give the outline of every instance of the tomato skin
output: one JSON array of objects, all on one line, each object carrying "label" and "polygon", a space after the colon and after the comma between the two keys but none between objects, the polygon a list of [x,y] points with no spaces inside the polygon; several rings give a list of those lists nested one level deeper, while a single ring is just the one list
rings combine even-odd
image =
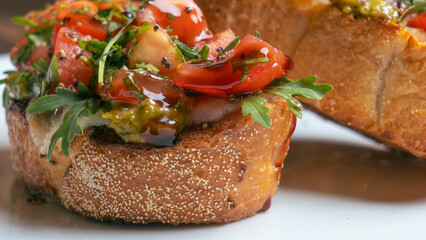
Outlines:
[{"label": "tomato skin", "polygon": [[[136,24],[141,25],[146,22],[148,22],[153,25],[157,23],[163,28],[165,29],[169,26],[173,31],[169,34],[172,36],[177,34],[179,41],[184,42],[190,46],[193,46],[196,42],[211,36],[207,23],[200,8],[195,4],[193,0],[157,0],[152,2],[151,2],[144,8],[139,11],[136,18]],[[175,20],[169,19],[168,14],[175,16]]]},{"label": "tomato skin", "polygon": [[221,48],[225,48],[227,46],[234,40],[236,36],[232,30],[229,29],[222,32],[216,34],[212,37],[208,39],[195,43],[195,46],[200,48],[201,49],[205,44],[210,49],[208,59],[210,60],[214,60],[216,59],[218,55],[218,51],[217,50]]},{"label": "tomato skin", "polygon": [[[90,1],[78,1],[67,4],[67,7],[57,7],[57,19],[63,22],[63,25],[67,26],[85,35],[89,35],[93,38],[103,41],[107,35],[108,26],[100,22],[93,19],[93,16],[98,13],[98,9],[97,5]],[[75,10],[85,11],[83,9],[91,9],[86,12],[80,13],[76,13]]]},{"label": "tomato skin", "polygon": [[109,84],[107,83],[103,86],[98,86],[97,91],[100,96],[109,100],[114,100],[129,105],[135,105],[141,103],[134,95],[130,93],[125,84],[124,79],[128,78],[132,79],[137,86],[142,91],[144,96],[160,103],[165,106],[173,105],[176,104],[184,93],[182,88],[176,88],[170,80],[158,78],[153,76],[149,76],[146,74],[129,71],[126,66],[115,72],[111,79]]},{"label": "tomato skin", "polygon": [[[51,58],[49,55],[50,50],[49,46],[45,45],[42,45],[38,46],[34,46],[30,56],[26,62],[21,62],[15,63],[19,69],[28,69],[32,67],[32,66],[37,60],[42,59],[47,60],[45,61],[50,62]],[[10,52],[10,58],[13,59],[15,55],[17,55],[20,49],[27,43],[28,43],[28,39],[24,36],[18,43]]]},{"label": "tomato skin", "polygon": [[422,29],[425,31],[426,31],[426,12],[423,12],[423,13],[414,18],[409,21],[408,26],[410,27]]},{"label": "tomato skin", "polygon": [[[226,61],[209,66],[187,62],[179,66],[174,81],[176,85],[195,90],[208,95],[226,98],[231,95],[257,92],[266,86],[275,79],[281,77],[287,73],[292,69],[293,64],[290,58],[286,56],[279,50],[273,47],[267,43],[256,37],[251,35],[246,35],[241,41],[235,49],[228,54]],[[270,60],[267,64],[257,65],[252,68],[247,78],[242,82],[239,81],[242,74],[241,70],[234,70],[230,60],[234,59],[238,60],[254,51],[264,52]]]},{"label": "tomato skin", "polygon": [[[54,53],[58,58],[58,63],[59,77],[60,83],[66,88],[78,92],[78,89],[75,82],[80,82],[87,86],[88,86],[92,75],[93,70],[93,66],[87,66],[81,59],[76,57],[80,54],[84,54],[88,58],[92,57],[90,53],[85,53],[77,42],[78,39],[82,37],[82,35],[70,28],[66,27],[59,28],[59,30],[55,44]],[[66,54],[66,56],[61,56],[63,50]]]}]

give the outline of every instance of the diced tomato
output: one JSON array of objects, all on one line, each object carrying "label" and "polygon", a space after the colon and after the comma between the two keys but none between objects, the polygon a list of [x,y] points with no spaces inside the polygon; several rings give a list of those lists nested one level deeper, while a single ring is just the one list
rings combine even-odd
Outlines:
[{"label": "diced tomato", "polygon": [[[38,46],[34,46],[33,48],[30,56],[26,62],[14,62],[14,64],[16,64],[19,69],[29,69],[37,60],[42,59],[47,60],[45,61],[50,62],[49,49],[50,51],[49,46],[45,45],[42,45]],[[20,40],[16,46],[11,49],[10,56],[12,60],[17,55],[19,51],[24,45],[28,43],[28,39],[25,37]]]},{"label": "diced tomato", "polygon": [[136,24],[141,25],[146,22],[153,24],[157,23],[163,28],[172,29],[170,35],[177,35],[179,40],[186,43],[191,46],[192,46],[198,41],[211,37],[211,35],[201,9],[195,4],[193,0],[157,0],[151,2],[144,8],[139,11],[136,18]]},{"label": "diced tomato", "polygon": [[67,4],[64,6],[58,6],[57,20],[63,21],[64,25],[68,26],[85,35],[89,35],[93,38],[100,40],[104,40],[107,35],[108,26],[94,19],[93,16],[98,13],[98,9],[97,5],[90,1],[78,1]]},{"label": "diced tomato", "polygon": [[[69,26],[68,28],[76,31],[84,36],[88,35],[92,37],[93,39],[101,41],[104,41],[107,35],[107,32],[97,28],[93,28],[92,26],[80,25],[76,26]],[[52,53],[55,52],[56,41],[60,30],[64,26],[59,23],[57,23],[54,27],[52,31],[51,43],[52,49]]]},{"label": "diced tomato", "polygon": [[[234,94],[252,93],[262,89],[272,81],[283,76],[291,70],[293,66],[291,59],[278,50],[262,40],[252,35],[246,35],[236,47],[226,56],[226,60],[212,65],[195,64],[190,62],[186,62],[178,67],[176,76],[173,78],[176,85],[199,91],[200,92],[212,96],[227,97]],[[240,82],[242,74],[242,70],[233,67],[232,62],[239,61],[243,61],[247,59],[246,57],[256,52],[260,55],[267,56],[270,60],[265,64],[259,64],[252,67],[247,77],[244,81]]]},{"label": "diced tomato", "polygon": [[[158,78],[154,78],[142,73],[137,73],[128,71],[127,68],[123,68],[114,73],[110,81],[112,81],[106,86],[98,86],[97,90],[100,96],[106,99],[113,100],[126,104],[134,105],[140,103],[137,97],[129,91],[129,88],[134,88],[133,91],[146,97],[164,104],[171,105],[176,104],[183,93],[182,88],[176,88],[170,80]],[[133,87],[135,86],[126,87],[124,80],[131,78],[138,88]],[[142,93],[138,91],[142,91]]]},{"label": "diced tomato", "polygon": [[119,8],[127,9],[137,7],[141,4],[141,1],[120,0],[114,0],[115,3],[111,2],[102,2],[97,5],[99,9],[115,9],[120,10]]},{"label": "diced tomato", "polygon": [[236,37],[233,31],[229,29],[214,35],[214,36],[209,39],[199,42],[196,43],[195,46],[200,48],[200,49],[205,45],[209,47],[209,55],[208,60],[213,60],[217,58],[218,54],[218,50],[222,49],[229,45],[235,38]]},{"label": "diced tomato", "polygon": [[98,9],[97,5],[90,1],[76,1],[62,6],[58,6],[57,11],[57,19],[61,21],[65,21],[67,23],[71,25],[76,25],[78,21],[79,22],[83,24],[83,23],[90,22],[90,21],[94,15],[98,13]]},{"label": "diced tomato", "polygon": [[87,86],[88,86],[92,75],[93,70],[92,66],[89,66],[84,63],[78,55],[83,54],[88,58],[92,57],[90,53],[85,53],[77,42],[83,35],[67,27],[62,27],[58,32],[54,50],[54,54],[58,55],[58,59],[59,81],[63,84],[65,88],[75,91],[78,91],[77,84],[75,83],[80,82]]},{"label": "diced tomato", "polygon": [[410,27],[424,29],[422,30],[426,31],[426,12],[423,12],[423,13],[414,18],[409,21],[408,26]]}]

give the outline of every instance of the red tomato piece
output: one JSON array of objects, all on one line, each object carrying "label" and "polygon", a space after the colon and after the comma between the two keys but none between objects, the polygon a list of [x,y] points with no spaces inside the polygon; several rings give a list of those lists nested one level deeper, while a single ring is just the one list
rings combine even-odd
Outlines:
[{"label": "red tomato piece", "polygon": [[78,55],[83,54],[88,58],[92,57],[90,53],[85,53],[77,42],[82,36],[81,34],[67,27],[62,27],[59,31],[57,37],[54,50],[54,54],[56,54],[58,58],[59,81],[64,85],[65,88],[78,92],[77,83],[80,82],[87,86],[88,86],[93,72],[93,67],[86,65]]},{"label": "red tomato piece", "polygon": [[[262,89],[275,79],[283,76],[291,70],[293,66],[291,59],[285,55],[279,50],[273,47],[259,38],[251,35],[246,35],[236,47],[226,55],[226,60],[210,65],[195,64],[188,62],[180,65],[177,69],[177,73],[174,79],[176,85],[199,91],[200,92],[212,96],[227,97],[234,94],[252,93]],[[264,56],[268,56],[269,60],[266,64],[259,64],[252,67],[247,77],[244,81],[240,82],[242,71],[232,66],[232,62],[244,60],[253,52],[257,52]]]},{"label": "red tomato piece", "polygon": [[136,24],[141,25],[146,22],[153,24],[158,23],[161,27],[165,29],[167,28],[172,29],[170,35],[177,35],[179,40],[186,43],[190,46],[192,46],[198,41],[211,37],[211,35],[201,9],[195,4],[193,0],[157,0],[151,2],[144,8],[139,11],[136,18]]},{"label": "red tomato piece", "polygon": [[218,54],[218,49],[224,48],[230,44],[235,38],[236,37],[233,31],[229,29],[214,35],[214,36],[209,39],[199,42],[196,43],[195,46],[200,48],[200,49],[205,45],[210,48],[208,60],[213,60],[217,58]]},{"label": "red tomato piece", "polygon": [[423,13],[414,18],[409,21],[408,26],[410,27],[422,29],[425,31],[426,31],[426,12],[423,12]]},{"label": "red tomato piece", "polygon": [[[108,86],[98,86],[97,90],[99,95],[106,99],[113,100],[126,104],[133,105],[141,103],[136,96],[132,94],[126,86],[124,80],[131,78],[138,87],[130,86],[135,92],[160,103],[167,105],[175,105],[183,94],[183,89],[179,88],[176,88],[170,80],[158,78],[154,78],[142,73],[137,73],[128,71],[127,68],[123,68],[117,71],[112,77],[110,85],[106,84]],[[142,93],[138,91],[142,91]]]},{"label": "red tomato piece", "polygon": [[[16,63],[16,64],[19,69],[29,69],[37,60],[42,59],[47,60],[45,61],[50,62],[49,49],[50,51],[49,46],[45,45],[42,45],[38,46],[34,46],[30,56],[26,62],[20,62]],[[28,39],[25,37],[20,40],[16,46],[11,49],[10,56],[12,60],[14,57],[25,44],[28,43]]]},{"label": "red tomato piece", "polygon": [[58,20],[63,21],[64,25],[68,26],[85,35],[89,35],[93,38],[100,40],[104,40],[107,35],[108,26],[94,19],[93,16],[98,13],[98,9],[97,5],[90,1],[79,1],[66,4],[63,6],[57,6],[58,11],[57,18]]}]

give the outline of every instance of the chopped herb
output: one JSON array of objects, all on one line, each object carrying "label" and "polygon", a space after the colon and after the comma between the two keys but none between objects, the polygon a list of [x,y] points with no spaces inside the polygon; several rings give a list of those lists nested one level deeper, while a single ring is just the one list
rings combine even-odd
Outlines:
[{"label": "chopped herb", "polygon": [[34,44],[27,42],[19,49],[17,54],[12,56],[12,61],[15,66],[19,64],[17,63],[23,63],[27,62],[30,57],[32,53],[34,48]]},{"label": "chopped herb", "polygon": [[256,37],[260,38],[261,36],[259,32],[257,31],[256,30],[255,35]]},{"label": "chopped herb", "polygon": [[2,95],[3,103],[3,107],[6,108],[7,108],[7,106],[9,98],[9,93],[7,87],[5,87],[3,91],[3,97]]},{"label": "chopped herb", "polygon": [[154,74],[158,74],[160,71],[159,69],[152,64],[138,63],[135,65],[136,69],[134,69],[135,71],[140,70],[147,71]]},{"label": "chopped herb", "polygon": [[199,54],[201,58],[201,60],[207,60],[208,58],[209,52],[210,50],[208,46],[206,45],[205,44],[201,50],[200,50]]},{"label": "chopped herb", "polygon": [[47,73],[49,68],[49,63],[47,62],[43,59],[40,59],[36,61],[32,66],[35,71],[39,72],[41,76],[46,76]]},{"label": "chopped herb", "polygon": [[38,28],[38,24],[32,20],[28,18],[21,16],[15,16],[17,17],[13,17],[11,20],[12,23],[25,26],[32,28]]},{"label": "chopped herb", "polygon": [[145,24],[140,27],[135,31],[134,36],[135,39],[139,39],[139,37],[141,37],[144,33],[150,29],[151,29],[151,25],[147,22]]},{"label": "chopped herb", "polygon": [[236,37],[233,41],[231,41],[227,47],[219,52],[218,59],[221,56],[225,55],[227,53],[233,49],[238,45],[241,40],[241,38],[240,37]]},{"label": "chopped herb", "polygon": [[89,6],[85,5],[83,5],[81,9],[78,9],[76,8],[71,11],[71,13],[75,14],[79,14],[81,15],[90,13],[91,10]]},{"label": "chopped herb", "polygon": [[48,69],[46,73],[46,76],[42,82],[41,90],[41,94],[42,96],[46,94],[51,90],[55,88],[59,83],[59,79],[58,60],[57,55],[55,55],[53,56]]},{"label": "chopped herb", "polygon": [[118,32],[106,45],[102,55],[98,60],[98,83],[101,84],[104,82],[104,74],[106,61],[111,49],[115,43],[119,40],[128,29],[133,21],[134,21],[134,17],[133,19],[129,20],[125,27]]},{"label": "chopped herb", "polygon": [[196,49],[189,48],[185,43],[178,41],[180,40],[174,39],[173,43],[174,42],[176,46],[180,51],[185,58],[185,61],[188,61],[194,59],[198,59],[200,58],[199,53]]},{"label": "chopped herb", "polygon": [[145,98],[142,91],[139,87],[134,81],[132,78],[125,78],[124,80],[123,78],[123,83],[124,83],[127,90],[141,102],[145,100]]},{"label": "chopped herb", "polygon": [[176,16],[170,13],[169,12],[166,16],[169,20],[176,21]]}]

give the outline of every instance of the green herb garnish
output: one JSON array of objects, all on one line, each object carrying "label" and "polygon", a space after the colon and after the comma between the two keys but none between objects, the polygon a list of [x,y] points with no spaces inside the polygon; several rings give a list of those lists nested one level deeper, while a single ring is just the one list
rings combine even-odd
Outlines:
[{"label": "green herb garnish", "polygon": [[[303,118],[302,109],[303,111],[302,105],[295,97],[312,98],[310,99],[321,100],[325,94],[332,91],[333,87],[328,84],[315,84],[316,76],[309,76],[296,81],[285,78],[280,78],[275,80],[261,91],[264,93],[275,95],[283,98],[292,112],[299,118]],[[255,95],[241,100],[243,114],[246,115],[250,114],[256,122],[268,128],[271,126],[271,120],[269,114],[269,109],[262,105],[267,101],[263,98]]]},{"label": "green herb garnish", "polygon": [[109,102],[103,100],[98,96],[90,92],[90,90],[81,83],[78,84],[79,93],[69,90],[61,88],[56,88],[56,94],[53,94],[41,97],[27,108],[27,113],[41,113],[46,111],[53,110],[63,107],[69,107],[64,115],[63,122],[62,124],[52,137],[49,147],[47,158],[50,160],[55,146],[58,140],[62,138],[62,150],[65,156],[69,156],[69,150],[70,144],[76,136],[80,136],[83,134],[83,130],[77,121],[80,116],[88,116],[96,114],[100,110],[106,112],[110,110],[111,106]]},{"label": "green herb garnish", "polygon": [[410,1],[412,5],[405,10],[401,15],[399,19],[400,22],[406,17],[409,15],[416,13],[420,13],[426,11],[426,0],[408,0]]},{"label": "green herb garnish", "polygon": [[219,52],[218,58],[224,55],[233,49],[240,43],[241,39],[240,37],[236,37],[234,40],[229,43],[227,47],[226,47],[222,50]]},{"label": "green herb garnish", "polygon": [[266,106],[262,105],[268,101],[264,98],[256,95],[246,98],[242,99],[241,102],[242,109],[242,113],[244,116],[251,115],[252,115],[254,121],[267,128],[269,128],[270,127],[272,122],[271,118],[269,114],[270,111]]},{"label": "green herb garnish", "polygon": [[11,22],[15,24],[20,25],[26,26],[32,28],[38,28],[38,24],[32,20],[23,16],[16,16],[11,19]]}]

